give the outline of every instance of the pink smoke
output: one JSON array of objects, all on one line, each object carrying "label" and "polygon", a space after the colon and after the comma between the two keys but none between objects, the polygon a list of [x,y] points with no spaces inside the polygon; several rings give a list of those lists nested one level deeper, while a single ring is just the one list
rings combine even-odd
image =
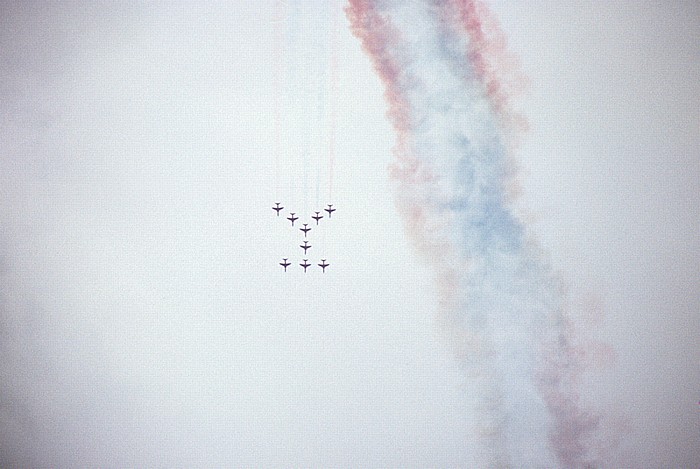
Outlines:
[{"label": "pink smoke", "polygon": [[[447,0],[438,6],[438,13],[442,20],[442,24],[450,27],[458,33],[465,32],[469,38],[467,54],[467,59],[473,66],[476,77],[483,84],[486,94],[506,136],[508,156],[503,186],[508,200],[513,201],[522,194],[522,188],[518,176],[520,167],[513,155],[529,129],[529,125],[525,116],[514,108],[514,100],[523,94],[529,81],[520,68],[518,59],[508,51],[506,35],[502,30],[498,21],[483,2],[478,0]],[[527,213],[519,213],[520,218],[527,218]]]},{"label": "pink smoke", "polygon": [[[422,186],[434,180],[434,176],[430,172],[413,153],[411,141],[412,122],[410,105],[403,93],[400,81],[402,71],[399,63],[390,53],[391,48],[396,49],[399,42],[398,33],[376,9],[371,0],[350,0],[350,6],[346,10],[354,35],[362,40],[363,47],[373,62],[379,76],[385,85],[385,97],[389,106],[387,114],[397,134],[397,141],[394,151],[396,159],[390,166],[390,176],[397,182],[411,189],[410,194],[420,193]],[[425,208],[416,203],[405,203],[400,206],[404,215],[411,238],[424,248],[429,248],[430,243],[425,235],[425,229],[428,224],[426,220],[430,215]]]},{"label": "pink smoke", "polygon": [[468,56],[469,62],[473,64],[476,75],[483,84],[495,111],[508,131],[513,133],[512,138],[518,138],[528,130],[527,118],[513,109],[513,98],[522,94],[527,84],[527,77],[520,71],[517,58],[508,51],[506,37],[498,21],[483,2],[478,0],[448,0],[442,4],[441,14],[462,28],[469,35]]},{"label": "pink smoke", "polygon": [[554,426],[550,433],[550,442],[559,461],[566,467],[581,467],[589,463],[588,456],[594,432],[599,424],[599,417],[581,408],[580,397],[577,391],[584,365],[581,361],[581,345],[574,343],[571,321],[562,314],[558,319],[560,332],[543,344],[537,378],[539,390],[551,416],[554,420]]}]

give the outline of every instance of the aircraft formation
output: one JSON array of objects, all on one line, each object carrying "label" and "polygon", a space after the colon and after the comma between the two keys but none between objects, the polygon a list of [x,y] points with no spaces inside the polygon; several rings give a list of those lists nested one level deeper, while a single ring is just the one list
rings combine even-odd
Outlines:
[{"label": "aircraft formation", "polygon": [[[310,223],[303,223],[299,229],[303,234],[302,242],[299,246],[303,251],[304,256],[303,260],[299,265],[306,273],[308,268],[314,265],[308,261],[307,252],[312,246],[307,238],[312,230]],[[332,204],[328,204],[326,208],[320,211],[315,211],[311,217],[316,223],[315,227],[319,225],[320,220],[326,218],[330,219],[332,215],[336,210]],[[285,218],[290,221],[292,227],[295,227],[295,222],[300,219],[295,212],[289,212],[289,216]],[[291,258],[283,258],[279,264],[287,273],[287,268],[293,265],[289,260]],[[280,203],[276,203],[272,208],[276,212],[276,216],[279,217],[281,211],[285,209]],[[321,268],[323,273],[330,264],[326,262],[326,259],[321,259],[321,262],[315,265]],[[327,214],[327,217],[321,214],[324,210]]]}]

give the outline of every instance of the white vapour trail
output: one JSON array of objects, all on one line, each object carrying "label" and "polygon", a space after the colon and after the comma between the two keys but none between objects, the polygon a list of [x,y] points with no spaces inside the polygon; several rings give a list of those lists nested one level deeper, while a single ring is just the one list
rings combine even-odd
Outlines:
[{"label": "white vapour trail", "polygon": [[335,16],[334,7],[340,7],[333,2],[293,3],[277,2],[274,22],[276,31],[275,70],[275,92],[276,96],[274,122],[277,179],[278,187],[275,201],[283,200],[298,213],[310,215],[324,205],[332,195],[334,157],[335,153],[336,112],[333,100],[337,92],[336,47]]}]

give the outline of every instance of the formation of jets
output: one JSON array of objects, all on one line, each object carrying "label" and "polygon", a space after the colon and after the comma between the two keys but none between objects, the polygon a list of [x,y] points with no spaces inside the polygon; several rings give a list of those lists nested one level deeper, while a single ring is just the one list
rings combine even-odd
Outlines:
[{"label": "formation of jets", "polygon": [[[303,226],[298,229],[304,233],[304,238],[299,246],[304,252],[305,257],[307,256],[307,252],[312,246],[308,240],[309,232],[313,230],[309,225],[309,223],[302,223]],[[295,212],[290,212],[287,218],[291,223],[291,226],[294,227],[294,222],[300,219]],[[315,215],[310,217],[316,221],[316,226],[318,226],[320,221],[324,218],[320,211],[314,211]],[[278,217],[280,216],[280,212],[285,208],[277,201],[272,208]],[[287,272],[287,268],[292,265],[288,258],[283,258],[279,265],[283,267],[284,271]],[[336,211],[332,204],[328,204],[324,210],[328,214],[327,219],[331,218],[332,213]],[[325,259],[321,259],[321,262],[316,265],[321,268],[323,273],[325,273],[325,269],[330,265]],[[314,264],[308,263],[308,258],[304,258],[303,261],[299,264],[305,271]]]}]

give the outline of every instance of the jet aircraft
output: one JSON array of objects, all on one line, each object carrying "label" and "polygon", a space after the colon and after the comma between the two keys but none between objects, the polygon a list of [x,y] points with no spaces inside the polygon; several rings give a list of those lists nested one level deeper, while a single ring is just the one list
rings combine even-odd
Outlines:
[{"label": "jet aircraft", "polygon": [[325,273],[325,268],[329,266],[329,265],[324,258],[323,260],[322,258],[321,263],[320,263],[317,265],[321,267],[324,273]]},{"label": "jet aircraft", "polygon": [[307,250],[313,246],[309,245],[308,246],[308,241],[304,240],[303,242],[304,244],[299,246],[303,249],[304,249],[304,253],[306,254]]},{"label": "jet aircraft", "polygon": [[291,212],[290,217],[287,217],[287,219],[291,221],[292,226],[294,226],[294,222],[299,218],[294,216],[296,214],[293,212]]},{"label": "jet aircraft", "polygon": [[288,262],[288,258],[283,258],[283,262],[280,263],[280,265],[284,267],[284,271],[286,272],[287,267],[292,264]]},{"label": "jet aircraft", "polygon": [[321,212],[316,211],[315,214],[317,215],[311,217],[316,220],[316,224],[318,225],[319,224],[319,220],[323,218],[323,216],[318,214]]},{"label": "jet aircraft", "polygon": [[330,219],[331,218],[331,214],[337,209],[333,209],[332,206],[332,204],[328,204],[328,208],[325,209],[326,213],[327,211]]},{"label": "jet aircraft", "polygon": [[304,227],[299,229],[304,232],[304,237],[306,237],[308,232],[309,231],[312,229],[307,226],[309,224],[303,224]]},{"label": "jet aircraft", "polygon": [[285,207],[280,207],[280,203],[275,203],[276,206],[271,208],[277,212],[277,216],[279,216],[279,212]]},{"label": "jet aircraft", "polygon": [[300,263],[300,267],[301,265],[304,269],[304,272],[306,272],[306,269],[312,264],[309,264],[307,259],[304,259],[303,263]]}]

